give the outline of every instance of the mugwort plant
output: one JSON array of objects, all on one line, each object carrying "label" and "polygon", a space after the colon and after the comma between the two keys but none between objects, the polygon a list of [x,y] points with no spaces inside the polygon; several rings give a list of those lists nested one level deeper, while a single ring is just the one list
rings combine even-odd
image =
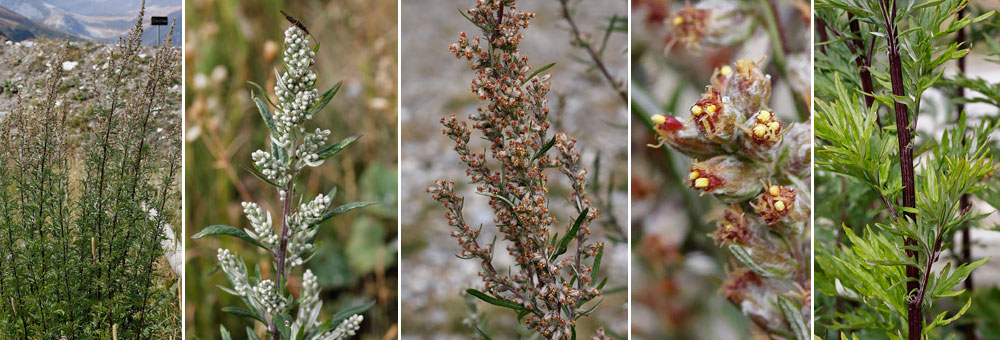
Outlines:
[{"label": "mugwort plant", "polygon": [[722,284],[719,292],[763,331],[780,337],[802,340],[808,339],[811,316],[810,268],[811,208],[809,178],[811,174],[810,123],[784,123],[770,106],[771,78],[760,69],[760,63],[743,58],[731,65],[724,65],[716,69],[700,99],[689,107],[690,117],[682,120],[669,115],[654,115],[651,119],[658,135],[659,144],[652,147],[666,146],[693,159],[686,181],[688,188],[713,196],[727,207],[717,219],[715,231],[709,235],[718,245],[726,249],[736,261]]},{"label": "mugwort plant", "polygon": [[[970,205],[972,197],[995,203],[996,192],[987,180],[998,168],[992,159],[995,148],[989,138],[997,128],[997,118],[972,118],[966,116],[964,87],[954,92],[955,82],[991,94],[989,83],[964,81],[964,73],[954,82],[943,79],[947,62],[954,61],[962,74],[970,46],[965,33],[993,15],[993,11],[976,16],[966,15],[967,0],[926,1],[880,0],[840,1],[817,1],[817,27],[821,42],[817,52],[816,136],[819,147],[815,158],[822,173],[817,179],[817,187],[824,186],[840,207],[824,207],[826,217],[836,221],[817,248],[817,290],[826,296],[817,335],[839,332],[844,338],[857,336],[915,340],[945,337],[951,324],[963,316],[974,301],[956,286],[964,282],[971,289],[970,274],[989,259],[973,260],[969,251],[968,226],[985,217]],[[941,110],[949,118],[942,131],[919,132],[917,120],[932,115]],[[955,111],[927,105],[926,93],[937,92],[954,93]],[[963,251],[957,251],[955,264],[941,258],[959,231],[963,231]],[[963,338],[976,339],[974,327],[964,326]],[[956,300],[954,308],[942,308],[949,300]]]},{"label": "mugwort plant", "polygon": [[[519,50],[523,34],[534,14],[520,10],[514,0],[483,0],[463,14],[482,31],[482,36],[470,36],[463,32],[450,48],[457,58],[468,60],[476,74],[470,88],[483,104],[468,118],[488,143],[489,154],[476,152],[469,144],[472,132],[467,123],[452,116],[442,119],[443,133],[456,142],[455,148],[479,194],[488,197],[497,229],[503,240],[480,241],[481,228],[469,227],[463,215],[464,198],[456,193],[454,182],[439,180],[427,189],[434,199],[443,204],[449,224],[456,229],[452,233],[462,247],[460,258],[480,262],[484,290],[468,289],[467,293],[488,303],[515,311],[518,320],[540,335],[550,339],[571,339],[577,337],[576,321],[596,311],[599,303],[587,304],[599,296],[607,280],[597,277],[604,248],[604,243],[588,241],[591,231],[588,226],[599,214],[587,198],[586,169],[581,166],[574,139],[561,132],[550,136],[546,95],[550,89],[550,74],[539,74],[548,67],[532,71],[527,58]],[[548,168],[554,168],[567,177],[572,187],[569,200],[577,216],[567,224],[563,233],[553,232],[556,219],[549,210]],[[493,260],[498,245],[504,245],[507,252],[516,259],[516,267],[504,272],[495,268]],[[600,328],[592,338],[598,339],[608,338]],[[478,336],[488,338],[477,326]]]},{"label": "mugwort plant", "polygon": [[[310,199],[296,195],[296,180],[304,169],[319,166],[361,137],[353,136],[324,147],[331,131],[317,128],[310,132],[304,125],[328,104],[341,87],[340,83],[321,94],[314,88],[318,77],[312,70],[318,45],[310,47],[311,36],[302,29],[300,23],[285,30],[283,56],[284,68],[274,88],[277,103],[272,102],[260,86],[253,84],[263,98],[255,97],[254,102],[269,131],[270,144],[268,149],[253,152],[253,169],[247,169],[260,180],[274,188],[282,205],[274,220],[271,211],[254,202],[242,202],[243,211],[251,227],[242,229],[224,225],[206,227],[192,238],[214,235],[232,236],[246,241],[271,255],[274,269],[266,279],[263,268],[257,267],[250,271],[240,257],[226,249],[218,249],[219,266],[231,284],[231,288],[221,287],[225,292],[240,297],[248,309],[226,306],[223,311],[264,324],[271,340],[336,340],[350,338],[361,326],[363,312],[373,306],[373,302],[342,310],[323,323],[320,318],[322,303],[317,276],[309,269],[305,269],[297,281],[302,283],[297,298],[290,294],[289,279],[295,267],[303,266],[316,252],[315,238],[320,224],[333,217],[375,202],[355,202],[333,207],[332,202],[336,195],[336,188],[325,194],[321,193]],[[260,338],[249,325],[245,330],[249,339]],[[220,326],[222,339],[230,339],[231,335],[224,326]]]},{"label": "mugwort plant", "polygon": [[[172,243],[165,235],[173,232],[170,226],[181,203],[176,189],[180,157],[180,116],[169,112],[168,86],[179,77],[179,50],[171,45],[169,36],[150,58],[140,57],[144,10],[140,10],[136,23],[116,47],[104,49],[106,68],[93,68],[104,95],[89,103],[91,109],[83,113],[68,107],[69,96],[62,93],[68,75],[61,66],[79,46],[67,41],[58,56],[49,60],[51,65],[37,97],[19,90],[17,107],[0,120],[0,299],[0,339],[166,339],[180,337],[179,279],[165,268],[163,242]],[[80,120],[89,122],[85,128],[69,123]]]}]

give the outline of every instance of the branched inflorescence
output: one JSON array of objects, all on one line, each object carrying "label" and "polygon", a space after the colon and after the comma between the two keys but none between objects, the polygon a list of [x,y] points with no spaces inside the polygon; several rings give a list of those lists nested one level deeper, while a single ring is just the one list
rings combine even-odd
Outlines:
[{"label": "branched inflorescence", "polygon": [[717,222],[717,230],[709,235],[719,245],[726,248],[741,264],[730,271],[721,288],[721,294],[765,331],[774,334],[794,334],[796,339],[808,339],[808,323],[810,319],[809,268],[810,207],[808,180],[810,173],[810,123],[785,125],[768,105],[771,88],[770,76],[764,74],[755,62],[746,59],[716,69],[702,97],[690,107],[690,118],[683,122],[672,116],[657,115],[652,118],[661,146],[665,144],[678,151],[695,159],[685,180],[687,186],[704,194],[710,194],[728,205]]},{"label": "branched inflorescence", "polygon": [[[269,150],[258,150],[252,153],[256,176],[275,188],[282,206],[279,225],[275,225],[270,211],[253,202],[243,202],[242,207],[252,228],[242,229],[218,225],[207,228],[194,237],[199,238],[206,235],[238,235],[268,252],[275,262],[275,279],[262,279],[259,272],[252,276],[248,271],[244,261],[227,249],[219,249],[217,256],[222,270],[234,288],[225,291],[243,297],[255,319],[264,321],[272,339],[311,339],[334,340],[353,336],[360,326],[364,316],[352,313],[325,323],[317,321],[323,303],[319,297],[320,291],[316,276],[308,268],[303,272],[301,296],[297,299],[286,294],[288,278],[294,267],[301,266],[315,251],[313,243],[320,223],[336,215],[371,204],[373,202],[355,202],[329,210],[336,190],[326,194],[319,194],[309,201],[300,197],[298,206],[292,202],[296,189],[295,178],[305,167],[316,167],[358,139],[357,135],[323,148],[331,131],[318,129],[308,133],[303,125],[325,106],[338,91],[340,83],[321,95],[314,88],[317,77],[310,68],[314,64],[315,50],[309,46],[310,37],[294,25],[285,31],[284,73],[278,76],[274,89],[277,100],[273,117],[264,98],[255,98],[255,102],[270,132],[271,142]],[[372,306],[368,304],[352,311],[359,313]],[[290,311],[297,307],[296,317],[292,319]]]},{"label": "branched inflorescence", "polygon": [[[485,292],[470,289],[469,293],[493,304],[513,309],[529,327],[550,339],[568,339],[575,336],[577,320],[591,312],[584,305],[600,295],[604,283],[595,281],[604,243],[587,241],[591,232],[587,225],[598,216],[598,210],[588,201],[586,193],[586,169],[580,165],[580,156],[575,147],[575,140],[562,133],[546,138],[550,127],[546,95],[550,89],[550,74],[540,75],[532,72],[527,59],[518,48],[533,13],[521,11],[512,0],[482,0],[466,12],[470,20],[483,31],[483,36],[470,37],[463,32],[450,48],[457,58],[468,60],[476,74],[470,89],[484,103],[470,117],[473,129],[479,130],[489,143],[490,165],[486,154],[473,151],[469,144],[472,131],[466,123],[451,116],[442,120],[444,134],[456,142],[455,148],[479,194],[488,197],[497,229],[507,245],[506,249],[516,260],[517,268],[508,273],[498,271],[492,266],[497,239],[480,244],[480,228],[473,228],[465,222],[462,211],[464,199],[455,192],[454,182],[439,180],[427,190],[444,206],[449,224],[456,229],[452,234],[462,247],[460,258],[480,260]],[[562,236],[550,232],[556,222],[549,209],[547,168],[556,168],[568,178],[572,188],[570,200],[578,216],[568,224]],[[577,247],[569,253],[568,246],[574,239]],[[546,154],[551,148],[557,153],[554,157]],[[602,330],[595,337],[604,338]]]}]

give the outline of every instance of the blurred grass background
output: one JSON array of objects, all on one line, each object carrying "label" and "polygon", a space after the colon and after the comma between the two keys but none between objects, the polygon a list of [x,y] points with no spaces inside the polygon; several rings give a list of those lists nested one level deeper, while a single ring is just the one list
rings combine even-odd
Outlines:
[{"label": "blurred grass background", "polygon": [[[490,240],[497,229],[492,225],[493,213],[484,198],[476,194],[454,150],[454,143],[441,133],[440,119],[452,113],[463,120],[481,104],[469,88],[474,74],[466,60],[457,60],[448,48],[464,30],[471,36],[483,34],[458,12],[476,5],[474,0],[402,1],[401,17],[402,31],[401,117],[402,145],[401,167],[406,180],[401,183],[402,215],[402,321],[403,339],[474,339],[469,322],[479,322],[487,334],[496,339],[539,339],[517,323],[515,314],[461,294],[467,288],[482,288],[478,261],[460,259],[455,256],[460,250],[444,217],[444,209],[424,191],[436,179],[455,181],[457,192],[465,197],[465,217],[470,225],[484,225],[480,240]],[[599,326],[614,334],[627,334],[627,315],[628,249],[616,229],[626,230],[628,180],[627,107],[596,69],[592,68],[585,52],[575,46],[557,1],[521,1],[517,4],[520,10],[534,12],[536,16],[525,30],[520,49],[534,69],[555,62],[555,66],[545,71],[552,74],[552,89],[548,96],[550,109],[551,133],[562,131],[577,139],[583,165],[589,169],[590,199],[601,208],[601,218],[589,227],[595,232],[591,240],[606,242],[600,276],[610,277],[602,296],[603,302],[595,314],[579,320],[578,335],[588,339]],[[572,0],[571,4],[574,20],[589,39],[600,41],[613,16],[627,17],[628,1]],[[567,203],[569,182],[554,170],[548,173],[553,216],[558,219],[551,230],[563,232],[572,216]],[[627,34],[620,32],[611,34],[603,59],[613,77],[622,82],[627,78]],[[494,266],[502,271],[516,265],[499,241]],[[480,151],[488,145],[476,133],[469,143]]]},{"label": "blurred grass background", "polygon": [[[280,52],[284,29],[290,25],[278,10],[284,10],[302,21],[321,45],[316,57],[317,87],[322,92],[342,79],[345,85],[326,109],[307,124],[309,130],[317,127],[331,129],[331,142],[359,133],[365,137],[318,168],[305,171],[298,184],[311,196],[338,186],[338,193],[333,205],[369,199],[381,203],[334,218],[321,226],[318,255],[304,266],[316,273],[323,289],[324,319],[341,309],[375,299],[376,305],[367,312],[357,339],[394,339],[397,327],[397,130],[396,97],[397,61],[397,2],[393,0],[284,1],[186,0],[185,91],[186,119],[186,180],[185,235],[189,236],[212,224],[247,227],[240,203],[253,200],[274,211],[277,205],[275,192],[241,168],[252,164],[250,153],[266,144],[267,131],[251,101],[248,80],[264,85],[273,99],[274,70],[281,67]],[[251,323],[220,311],[223,306],[243,306],[240,300],[219,290],[215,285],[229,285],[222,272],[214,272],[217,248],[224,247],[239,253],[249,265],[260,264],[270,271],[271,258],[233,238],[186,239],[186,330],[188,338],[218,339],[220,323],[238,335]],[[291,281],[292,290],[297,292],[300,282]],[[298,268],[291,280],[302,277]],[[263,332],[263,326],[257,322],[257,332]]]}]

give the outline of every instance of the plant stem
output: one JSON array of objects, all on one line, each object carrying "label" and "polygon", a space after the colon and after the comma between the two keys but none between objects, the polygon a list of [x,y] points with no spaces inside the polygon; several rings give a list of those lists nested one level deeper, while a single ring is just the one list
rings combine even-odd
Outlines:
[{"label": "plant stem", "polygon": [[[848,13],[847,16],[852,36],[844,42],[850,51],[858,57],[854,58],[858,68],[859,77],[867,109],[870,109],[874,104],[874,98],[872,95],[874,91],[872,76],[869,68],[871,64],[872,48],[866,50],[863,41],[859,22],[855,19],[853,14]],[[827,25],[822,20],[817,18],[817,23],[818,27],[829,29],[835,36],[842,38],[846,38],[834,28]],[[881,128],[882,124],[878,114],[876,111],[876,124]],[[826,33],[823,29],[821,37],[825,37]],[[874,45],[874,40],[870,46]],[[827,39],[823,38],[823,42]]]},{"label": "plant stem", "polygon": [[[852,37],[856,37],[857,40],[852,41],[850,44],[857,46],[860,53],[855,60],[858,67],[859,76],[864,94],[866,109],[870,110],[874,104],[874,99],[873,95],[874,91],[871,73],[869,69],[871,60],[870,49],[867,54],[864,49],[863,38],[861,33],[859,21],[855,19],[853,14],[848,13],[849,26],[851,30]],[[875,114],[876,123],[881,131],[882,124],[877,110]]]},{"label": "plant stem", "polygon": [[[166,208],[166,203],[169,198],[170,189],[177,172],[179,162],[171,161],[167,176],[164,180],[160,198],[160,211],[164,212]],[[148,301],[148,297],[150,290],[146,289],[143,293],[142,305],[139,319],[138,320],[138,329],[136,333],[135,339],[139,340],[141,336],[145,324]],[[156,261],[152,258],[150,258],[142,276],[146,279],[146,284],[150,284],[153,267]],[[160,213],[156,220],[154,226],[161,229],[165,223],[166,213]],[[157,246],[158,237],[150,237],[151,246]],[[146,241],[143,236],[140,240],[140,245],[144,245]],[[180,159],[179,153],[173,156],[174,161]],[[153,231],[152,235],[163,235],[158,231]]]},{"label": "plant stem", "polygon": [[[898,149],[903,189],[902,194],[902,206],[908,208],[915,208],[915,189],[912,136],[906,106],[901,102],[894,100],[894,106],[898,139]],[[880,5],[884,22],[888,47],[888,60],[890,68],[890,77],[893,95],[898,97],[905,96],[902,71],[902,66],[899,51],[896,22],[896,8],[894,0],[880,0]],[[910,300],[907,311],[908,321],[908,340],[921,340],[923,326],[922,303],[915,298]],[[919,289],[920,269],[914,266],[907,266],[906,274],[909,279],[906,285],[908,294],[915,294]],[[902,223],[916,223],[916,215],[911,211],[904,211],[904,216],[910,220]],[[907,255],[919,262],[919,254],[916,250],[908,249]],[[918,244],[915,239],[908,238],[904,241],[906,246],[914,247]],[[928,258],[934,254],[927,254]]]},{"label": "plant stem", "polygon": [[[819,43],[825,43],[829,40],[827,32],[827,27],[826,23],[822,20],[816,17],[815,23],[817,36]],[[817,48],[820,53],[825,53],[826,45],[818,45]]]},{"label": "plant stem", "polygon": [[[294,188],[294,184],[290,181],[285,187],[285,192],[283,200],[282,227],[280,238],[279,250],[275,257],[277,276],[278,291],[282,291],[283,287],[283,278],[285,270],[285,263],[289,234],[288,219],[291,213],[291,206],[292,192]],[[276,322],[273,315],[269,320],[269,329],[272,336],[272,340],[277,340],[281,338],[277,328]],[[294,154],[293,152],[289,151],[289,154]]]},{"label": "plant stem", "polygon": [[609,84],[620,98],[625,105],[628,105],[628,95],[618,84],[608,70],[601,57],[593,48],[591,44],[582,39],[582,35],[569,10],[568,0],[559,0],[562,15],[570,25],[571,32],[575,41],[587,52],[590,58],[600,71]]}]

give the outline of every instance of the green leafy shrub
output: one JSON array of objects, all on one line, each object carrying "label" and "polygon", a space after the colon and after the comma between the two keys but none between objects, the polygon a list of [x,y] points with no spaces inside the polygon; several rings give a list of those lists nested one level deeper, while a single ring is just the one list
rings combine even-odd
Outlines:
[{"label": "green leafy shrub", "polygon": [[[166,114],[166,85],[179,67],[179,49],[171,47],[168,39],[140,74],[138,70],[143,10],[133,28],[111,53],[101,86],[107,93],[96,101],[93,113],[86,113],[91,129],[82,131],[69,123],[84,114],[68,110],[69,96],[59,91],[63,80],[61,64],[74,49],[65,45],[44,80],[44,94],[15,108],[9,116],[0,118],[0,290],[0,338],[9,339],[143,339],[180,337],[179,279],[164,269],[165,244],[174,244],[167,236],[181,203],[176,189],[180,164],[180,117]],[[74,144],[79,137],[87,147],[81,152]]]},{"label": "green leafy shrub", "polygon": [[[873,0],[854,1],[825,0],[817,2],[817,25],[820,38],[816,62],[816,163],[820,170],[816,186],[824,193],[816,200],[836,207],[822,207],[816,217],[835,220],[833,230],[821,231],[816,254],[816,290],[831,298],[821,298],[817,335],[834,336],[838,332],[890,339],[941,339],[945,327],[962,317],[973,302],[958,286],[989,259],[972,260],[967,251],[956,262],[934,269],[958,232],[984,217],[969,205],[970,196],[989,197],[986,178],[999,168],[992,162],[994,148],[989,139],[998,125],[995,117],[969,121],[961,104],[946,112],[950,119],[941,135],[919,133],[916,128],[918,119],[935,109],[923,107],[930,90],[952,93],[952,85],[942,79],[946,63],[955,59],[964,73],[964,57],[970,52],[964,31],[994,15],[991,11],[974,17],[965,15],[966,0],[927,1]],[[947,298],[960,299],[955,310],[934,310]],[[954,102],[965,103],[960,89]],[[975,89],[988,93],[985,82]],[[964,247],[969,247],[966,233]]]}]

